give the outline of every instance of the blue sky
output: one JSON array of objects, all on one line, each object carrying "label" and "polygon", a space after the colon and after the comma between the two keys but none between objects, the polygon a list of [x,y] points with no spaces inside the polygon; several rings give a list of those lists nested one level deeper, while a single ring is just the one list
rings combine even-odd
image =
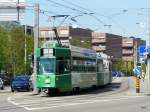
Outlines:
[{"label": "blue sky", "polygon": [[[43,13],[45,14],[40,14],[40,26],[53,26],[53,25],[57,26],[62,22],[63,18],[52,20],[48,20],[49,16],[60,15],[70,15],[65,21],[62,25],[72,25],[78,27],[89,28],[98,32],[109,32],[114,34],[118,34],[124,36],[132,36],[141,37],[145,39],[148,37],[144,34],[147,34],[148,26],[148,17],[147,15],[143,15],[144,12],[144,14],[148,11],[140,8],[149,8],[150,4],[150,0],[49,0],[51,1],[45,0],[38,0],[40,4],[40,9],[45,11],[49,11],[49,13],[45,12]],[[26,24],[33,25],[34,23],[34,11],[30,9],[32,8],[27,8],[25,20],[21,22],[23,23],[21,24]],[[52,1],[65,5],[65,6],[70,7],[66,8],[57,4],[53,3]],[[28,4],[33,4],[35,0],[26,0]],[[71,18],[77,16],[75,19],[78,22],[75,22],[71,21]],[[94,12],[91,17],[91,15],[83,14],[83,12],[89,13]],[[103,25],[111,25],[110,29]],[[136,25],[137,21],[139,23],[140,21],[141,25]],[[78,10],[78,11],[73,10],[69,9],[70,8]],[[68,4],[71,3],[75,5]],[[87,10],[83,9],[85,8],[89,10]],[[83,15],[82,16],[78,16],[79,15]],[[78,7],[81,6],[82,8]]]}]

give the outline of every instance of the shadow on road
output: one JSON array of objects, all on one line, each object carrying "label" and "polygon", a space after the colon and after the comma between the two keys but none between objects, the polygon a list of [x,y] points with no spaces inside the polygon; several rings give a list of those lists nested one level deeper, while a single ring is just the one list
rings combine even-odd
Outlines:
[{"label": "shadow on road", "polygon": [[108,85],[96,87],[97,88],[88,88],[80,90],[80,92],[78,93],[67,92],[65,93],[60,93],[56,95],[40,95],[43,97],[57,97],[70,96],[85,95],[86,95],[90,94],[88,95],[93,94],[98,94],[102,93],[103,94],[107,93],[114,92],[120,88],[121,86],[121,81],[120,83],[116,82],[117,83],[112,83]]}]

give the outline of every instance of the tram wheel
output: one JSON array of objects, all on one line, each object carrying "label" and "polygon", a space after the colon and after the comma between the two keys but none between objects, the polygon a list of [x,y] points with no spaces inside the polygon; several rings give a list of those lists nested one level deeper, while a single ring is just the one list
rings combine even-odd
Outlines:
[{"label": "tram wheel", "polygon": [[48,91],[48,95],[53,96],[59,95],[57,94],[59,93],[58,89],[49,89]]}]

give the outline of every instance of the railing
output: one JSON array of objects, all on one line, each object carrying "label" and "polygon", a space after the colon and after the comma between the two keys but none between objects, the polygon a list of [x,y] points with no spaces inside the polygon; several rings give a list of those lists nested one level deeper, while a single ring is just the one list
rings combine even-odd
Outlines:
[{"label": "railing", "polygon": [[106,50],[106,46],[93,46],[93,49],[97,51],[102,51]]},{"label": "railing", "polygon": [[133,43],[124,43],[123,42],[122,47],[134,47]]},{"label": "railing", "polygon": [[134,53],[132,48],[132,50],[125,50],[123,49],[122,53],[125,54],[133,54]]},{"label": "railing", "polygon": [[105,43],[107,41],[104,39],[92,39],[92,43]]},{"label": "railing", "polygon": [[127,57],[123,56],[122,59],[125,61],[133,61],[134,57],[133,56]]}]

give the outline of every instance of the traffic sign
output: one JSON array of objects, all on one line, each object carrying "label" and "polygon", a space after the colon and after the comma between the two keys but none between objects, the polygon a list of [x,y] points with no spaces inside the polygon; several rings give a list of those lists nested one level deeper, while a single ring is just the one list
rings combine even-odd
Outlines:
[{"label": "traffic sign", "polygon": [[139,57],[140,63],[142,63],[144,59],[144,55],[146,51],[146,46],[144,45],[140,45],[139,48]]},{"label": "traffic sign", "polygon": [[149,54],[150,52],[150,46],[147,46],[147,50],[146,50]]},{"label": "traffic sign", "polygon": [[134,69],[134,74],[138,76],[141,75],[141,69],[142,68],[138,67]]}]

